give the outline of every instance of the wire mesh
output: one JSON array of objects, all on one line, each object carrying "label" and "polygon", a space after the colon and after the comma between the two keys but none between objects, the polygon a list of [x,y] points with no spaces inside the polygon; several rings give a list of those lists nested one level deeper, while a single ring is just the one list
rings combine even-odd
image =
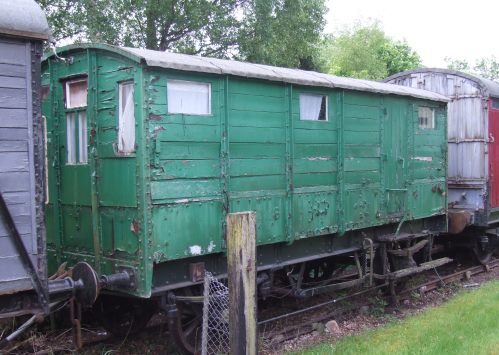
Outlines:
[{"label": "wire mesh", "polygon": [[227,354],[230,352],[229,329],[229,294],[228,287],[214,277],[210,272],[206,272],[204,282],[203,326],[202,329],[202,355],[212,355]]}]

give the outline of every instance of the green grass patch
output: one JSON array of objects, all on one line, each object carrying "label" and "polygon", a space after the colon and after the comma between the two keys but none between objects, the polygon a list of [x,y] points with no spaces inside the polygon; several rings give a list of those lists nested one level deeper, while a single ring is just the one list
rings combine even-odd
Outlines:
[{"label": "green grass patch", "polygon": [[429,309],[419,315],[408,318],[381,328],[364,332],[360,335],[346,337],[334,343],[324,343],[300,353],[309,355],[328,354],[460,354],[471,354],[475,355],[484,354],[499,354],[499,282],[495,281],[482,285],[479,289],[462,293],[446,303],[436,308]]}]

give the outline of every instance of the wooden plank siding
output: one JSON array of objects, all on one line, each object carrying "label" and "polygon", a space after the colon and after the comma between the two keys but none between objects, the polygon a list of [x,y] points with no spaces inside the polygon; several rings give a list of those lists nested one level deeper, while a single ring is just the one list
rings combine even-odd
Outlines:
[{"label": "wooden plank siding", "polygon": [[[224,238],[227,214],[243,211],[255,211],[257,216],[256,238],[267,264],[351,248],[363,235],[352,231],[382,225],[396,226],[404,216],[407,220],[443,215],[447,199],[433,186],[443,181],[446,172],[438,170],[445,163],[445,132],[445,108],[443,103],[406,96],[339,88],[309,86],[230,75],[160,68],[120,51],[97,46],[83,46],[61,51],[73,61],[64,63],[51,58],[47,60],[45,80],[52,88],[49,104],[45,107],[48,117],[50,202],[47,206],[51,270],[64,261],[72,263],[83,258],[104,273],[112,273],[118,268],[132,268],[137,280],[137,289],[129,292],[147,298],[153,290],[171,288],[190,282],[184,262],[206,262],[206,268],[223,269],[226,242]],[[66,124],[63,88],[64,79],[88,76],[88,164],[66,165]],[[170,113],[168,105],[168,84],[170,80],[210,83],[211,112],[203,115]],[[134,81],[135,127],[135,151],[123,155],[117,150],[118,136],[119,83]],[[327,96],[327,121],[300,120],[300,93]],[[424,104],[436,106],[441,126],[434,132],[418,131],[417,107]],[[15,182],[0,172],[0,182],[11,185]],[[432,161],[411,158],[432,155]],[[21,144],[6,153],[18,154]],[[8,119],[9,125],[19,130],[14,119]],[[436,171],[430,178],[420,171]],[[430,201],[431,208],[423,208],[424,200]]]},{"label": "wooden plank siding", "polygon": [[[234,212],[252,210],[258,214],[257,236],[259,245],[345,231],[383,224],[390,213],[384,207],[385,170],[393,167],[383,167],[383,151],[389,148],[383,146],[383,126],[388,124],[385,117],[386,108],[395,105],[391,114],[394,122],[407,122],[408,111],[395,108],[409,105],[410,99],[394,97],[384,103],[382,95],[343,90],[310,88],[293,85],[230,77],[222,79],[204,74],[151,70],[149,77],[151,81],[149,118],[151,135],[154,141],[151,193],[153,204],[164,207],[153,210],[154,221],[162,221],[156,229],[155,237],[157,248],[165,259],[223,251],[222,223],[212,223],[224,218],[226,211]],[[208,81],[212,84],[212,114],[206,117],[202,116],[169,114],[166,101],[168,79]],[[299,116],[299,93],[323,94],[328,97],[328,121],[302,121]],[[432,198],[435,210],[443,208],[442,197],[428,196]],[[433,148],[431,134],[425,137],[425,147]],[[411,168],[417,180],[418,162],[411,161]],[[419,206],[403,207],[417,213]],[[193,237],[192,228],[205,237]],[[224,179],[224,153],[228,158]],[[224,151],[224,137],[228,138],[226,151]],[[429,189],[417,188],[422,194]],[[166,217],[172,214],[179,216],[174,219]],[[417,125],[417,120],[412,118],[412,125]],[[168,247],[162,246],[167,239]],[[442,132],[435,132],[435,138]]]},{"label": "wooden plank siding", "polygon": [[[4,38],[0,37],[0,188],[27,251],[32,254],[36,265],[37,245],[37,230],[35,206],[35,195],[33,141],[33,127],[31,89],[31,46],[29,42]],[[8,234],[4,225],[0,222],[0,278],[1,282],[0,293],[23,290],[31,287],[31,281],[10,236]]]}]

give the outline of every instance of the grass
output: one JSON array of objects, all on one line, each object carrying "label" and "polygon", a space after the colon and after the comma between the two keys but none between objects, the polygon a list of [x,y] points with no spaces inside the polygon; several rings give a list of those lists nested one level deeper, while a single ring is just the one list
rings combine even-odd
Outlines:
[{"label": "grass", "polygon": [[499,354],[499,282],[495,281],[482,285],[480,289],[462,293],[443,305],[436,308],[429,309],[420,314],[381,328],[364,332],[360,335],[346,337],[334,343],[324,343],[300,353],[310,355],[331,354],[464,354],[480,355],[485,354]]}]

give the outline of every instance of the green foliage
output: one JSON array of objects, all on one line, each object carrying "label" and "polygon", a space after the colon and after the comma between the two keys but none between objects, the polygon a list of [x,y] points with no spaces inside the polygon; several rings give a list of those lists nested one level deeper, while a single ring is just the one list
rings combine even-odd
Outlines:
[{"label": "green foliage", "polygon": [[386,65],[388,76],[410,69],[416,68],[421,66],[421,57],[405,42],[388,40],[379,51],[379,56]]},{"label": "green foliage", "polygon": [[192,0],[188,1],[166,0],[37,0],[47,14],[54,38],[60,43],[88,41],[147,48],[157,50],[170,50],[185,53],[226,58],[234,57],[254,62],[293,67],[312,68],[318,51],[318,45],[325,23],[324,17],[326,12],[325,0]]},{"label": "green foliage", "polygon": [[240,39],[240,58],[253,62],[289,67],[300,67],[304,69],[317,69],[316,60],[318,53],[318,46],[325,23],[326,7],[323,0],[254,0],[249,2],[245,8],[245,14]]},{"label": "green foliage", "polygon": [[423,313],[375,330],[370,330],[362,334],[344,338],[335,343],[325,343],[300,353],[305,354],[436,354],[495,354],[499,348],[499,334],[497,330],[497,320],[499,316],[499,309],[497,305],[499,301],[499,282],[494,281],[470,292],[464,292],[441,307],[429,309]]},{"label": "green foliage", "polygon": [[329,73],[336,75],[376,80],[380,80],[392,74],[421,66],[421,61],[419,55],[405,42],[395,41],[385,35],[379,22],[376,21],[366,24],[358,22],[350,28],[346,29],[335,35],[329,37],[324,40],[324,48],[321,54],[324,70]]},{"label": "green foliage", "polygon": [[377,296],[375,297],[370,299],[371,306],[370,307],[370,314],[376,317],[382,316],[385,312],[385,308],[388,304],[388,303],[384,298]]},{"label": "green foliage", "polygon": [[472,67],[467,60],[458,59],[454,59],[447,57],[445,59],[448,68],[451,69],[468,73],[480,76],[492,80],[499,79],[499,62],[494,55],[476,60],[474,65]]}]

